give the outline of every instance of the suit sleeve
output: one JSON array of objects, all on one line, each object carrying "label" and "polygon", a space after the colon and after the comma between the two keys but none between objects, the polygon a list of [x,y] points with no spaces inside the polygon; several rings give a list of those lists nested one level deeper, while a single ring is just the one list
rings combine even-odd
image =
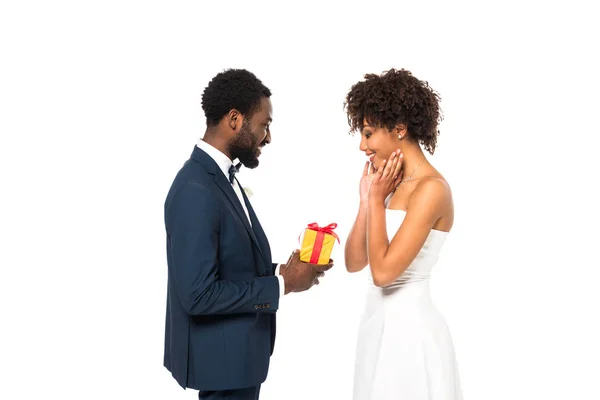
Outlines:
[{"label": "suit sleeve", "polygon": [[197,183],[189,183],[174,195],[170,206],[166,211],[167,232],[171,247],[171,260],[169,268],[181,302],[189,315],[214,315],[248,313],[274,313],[279,308],[279,282],[276,276],[258,277],[248,281],[227,281],[219,279],[218,266],[219,205],[213,194],[205,187]]}]

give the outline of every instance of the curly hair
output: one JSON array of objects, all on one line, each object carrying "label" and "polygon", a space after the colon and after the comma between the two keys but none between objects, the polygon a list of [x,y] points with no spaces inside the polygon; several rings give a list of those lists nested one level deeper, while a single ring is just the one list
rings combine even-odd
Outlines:
[{"label": "curly hair", "polygon": [[248,119],[259,109],[262,97],[271,97],[271,91],[252,73],[244,69],[228,69],[214,76],[205,89],[202,96],[202,107],[205,113],[207,126],[215,126],[231,109],[236,109]]},{"label": "curly hair", "polygon": [[443,118],[439,105],[440,97],[426,82],[418,80],[409,71],[402,69],[391,69],[380,75],[372,74],[364,75],[365,80],[354,84],[347,95],[344,107],[347,115],[351,133],[364,128],[363,123],[365,119],[371,125],[391,130],[398,124],[406,124],[408,133],[408,137],[421,144],[429,153],[433,154],[437,144],[438,124]]}]

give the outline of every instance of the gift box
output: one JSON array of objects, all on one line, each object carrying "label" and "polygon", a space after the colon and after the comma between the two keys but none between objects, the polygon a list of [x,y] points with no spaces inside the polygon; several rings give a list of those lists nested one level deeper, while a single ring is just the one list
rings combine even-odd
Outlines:
[{"label": "gift box", "polygon": [[323,227],[319,227],[317,223],[311,223],[305,228],[300,253],[300,260],[304,262],[323,265],[329,263],[334,244],[336,240],[340,243],[339,238],[333,230],[338,226],[335,222]]}]

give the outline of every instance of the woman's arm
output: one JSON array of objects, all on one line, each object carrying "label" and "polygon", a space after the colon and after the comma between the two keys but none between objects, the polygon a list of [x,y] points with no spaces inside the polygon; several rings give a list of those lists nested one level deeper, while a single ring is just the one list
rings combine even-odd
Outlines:
[{"label": "woman's arm", "polygon": [[441,216],[443,211],[450,200],[450,191],[447,183],[439,179],[434,178],[424,180],[418,184],[411,196],[407,209],[407,213],[400,227],[390,243],[388,240],[386,228],[385,204],[380,201],[369,201],[367,224],[367,245],[369,261],[374,283],[378,286],[383,287],[393,283],[406,269],[413,261],[421,249],[434,225]]},{"label": "woman's arm", "polygon": [[347,271],[352,273],[360,271],[368,264],[367,245],[367,216],[368,210],[367,205],[361,201],[357,217],[346,242],[345,247],[345,262]]}]

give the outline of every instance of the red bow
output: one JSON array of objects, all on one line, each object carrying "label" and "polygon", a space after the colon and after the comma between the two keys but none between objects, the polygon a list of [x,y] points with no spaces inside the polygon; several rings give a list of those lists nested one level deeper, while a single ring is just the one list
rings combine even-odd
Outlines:
[{"label": "red bow", "polygon": [[315,222],[308,224],[307,229],[313,230],[314,231],[321,232],[329,234],[333,236],[337,239],[338,243],[340,243],[340,240],[338,236],[333,230],[337,227],[337,223],[332,223],[328,225],[323,227],[319,227],[319,225]]}]

